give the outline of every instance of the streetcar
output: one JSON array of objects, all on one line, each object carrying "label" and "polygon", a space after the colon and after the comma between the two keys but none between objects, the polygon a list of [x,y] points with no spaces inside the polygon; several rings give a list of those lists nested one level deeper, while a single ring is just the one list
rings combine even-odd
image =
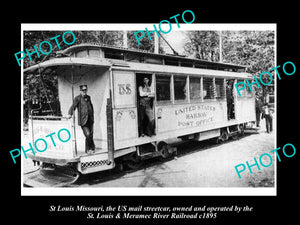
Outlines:
[{"label": "streetcar", "polygon": [[[91,43],[86,43],[72,46],[59,52],[58,56],[25,69],[23,73],[32,74],[42,74],[48,76],[56,76],[57,80],[59,110],[54,113],[46,115],[36,115],[32,109],[28,120],[30,139],[32,143],[39,138],[63,128],[68,129],[71,133],[71,140],[66,143],[61,143],[56,146],[49,144],[47,151],[28,155],[32,160],[40,165],[41,171],[50,169],[62,171],[76,181],[81,174],[87,174],[112,169],[118,165],[125,165],[133,167],[146,159],[155,157],[168,158],[175,154],[177,150],[171,143],[176,139],[201,141],[214,138],[219,141],[225,141],[231,136],[243,133],[247,123],[255,121],[255,94],[246,88],[239,98],[233,85],[239,82],[252,79],[251,75],[247,73],[245,66],[189,58],[179,55],[161,54]],[[73,101],[74,97],[79,95],[79,85],[87,85],[94,109],[94,140],[96,148],[94,153],[90,154],[85,153],[85,138],[81,129],[76,122],[77,110],[72,119],[67,119],[68,111]],[[155,121],[154,126],[155,133],[151,136],[140,135],[139,93],[138,88],[146,76],[149,80],[155,94],[152,103]]]}]

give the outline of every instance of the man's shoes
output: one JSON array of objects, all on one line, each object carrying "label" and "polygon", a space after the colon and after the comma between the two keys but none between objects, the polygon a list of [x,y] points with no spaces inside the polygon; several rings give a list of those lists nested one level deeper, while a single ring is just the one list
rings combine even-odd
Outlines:
[{"label": "man's shoes", "polygon": [[95,150],[89,150],[88,149],[87,154],[91,155],[89,154],[94,154],[95,152]]}]

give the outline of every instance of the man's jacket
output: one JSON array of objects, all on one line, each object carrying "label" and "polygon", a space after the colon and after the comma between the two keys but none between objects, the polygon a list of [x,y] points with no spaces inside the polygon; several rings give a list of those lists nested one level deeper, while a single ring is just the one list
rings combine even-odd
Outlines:
[{"label": "man's jacket", "polygon": [[[74,110],[77,108],[78,110],[78,125],[80,126],[84,126],[87,122],[89,115],[90,117],[90,122],[94,123],[94,112],[93,107],[90,96],[86,95],[84,98],[82,95],[79,95],[75,97],[73,103],[68,112],[70,114],[68,115],[73,115]],[[88,109],[92,110],[91,111],[89,114]]]}]

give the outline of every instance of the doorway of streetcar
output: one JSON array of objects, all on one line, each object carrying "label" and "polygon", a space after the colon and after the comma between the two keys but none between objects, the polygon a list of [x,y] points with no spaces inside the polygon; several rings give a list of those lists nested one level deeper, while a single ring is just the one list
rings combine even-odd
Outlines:
[{"label": "doorway of streetcar", "polygon": [[152,81],[152,74],[148,74],[138,73],[136,75],[137,92],[138,120],[138,124],[139,136],[142,137],[147,136],[151,137],[151,136],[155,135],[155,123],[154,110],[153,103],[155,95],[154,90],[154,85]]},{"label": "doorway of streetcar", "polygon": [[227,110],[227,119],[230,120],[235,119],[235,112],[234,97],[233,93],[234,89],[234,79],[227,79],[226,82],[226,92]]}]

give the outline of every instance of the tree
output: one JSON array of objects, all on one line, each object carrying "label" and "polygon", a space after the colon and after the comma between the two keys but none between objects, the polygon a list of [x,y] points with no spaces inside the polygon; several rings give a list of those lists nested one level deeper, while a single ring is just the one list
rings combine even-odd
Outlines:
[{"label": "tree", "polygon": [[[137,31],[129,31],[127,32],[128,44],[128,48],[136,49],[140,50],[144,50],[152,52],[154,52],[154,35],[158,35],[156,33],[152,33],[150,34],[151,38],[151,41],[149,38],[147,34],[145,34],[145,37],[139,40],[141,44],[139,46],[136,39],[133,33]],[[158,38],[159,44],[159,53],[164,53],[164,50],[160,42],[163,40],[160,38]]]},{"label": "tree", "polygon": [[274,67],[274,32],[272,31],[223,31],[223,41],[222,45],[223,55],[223,61],[225,62],[237,64],[242,65],[247,65],[248,67],[247,71],[252,74],[260,73],[264,71],[268,71],[270,68]]},{"label": "tree", "polygon": [[[268,71],[275,66],[275,50],[274,52],[275,42],[274,40],[275,36],[274,31],[224,31],[223,34],[223,61],[225,62],[243,65],[248,66],[246,71],[254,76],[260,77],[259,76],[261,72]],[[259,97],[265,97],[269,93],[274,91],[273,86],[267,86],[261,85],[261,89],[256,88],[256,95]],[[261,78],[265,83],[269,83],[270,79],[269,75]]]},{"label": "tree", "polygon": [[122,45],[122,31],[74,31],[75,35],[78,40],[79,41],[75,43],[77,44],[86,43],[95,43],[108,45],[112,45],[121,47]]},{"label": "tree", "polygon": [[[274,31],[240,31],[222,31],[222,62],[248,66],[246,71],[254,76],[258,75],[264,71],[268,71],[275,66],[274,47],[274,40],[275,36]],[[187,31],[188,43],[187,41],[184,47],[185,51],[187,54],[196,58],[213,61],[219,61],[219,39],[220,32],[212,31]],[[266,95],[269,91],[270,86],[263,86],[262,89],[258,89],[257,95]],[[265,79],[271,79],[268,77],[263,77],[265,83],[269,82]]]},{"label": "tree", "polygon": [[213,61],[219,61],[219,35],[217,31],[187,31],[187,36],[188,40],[185,44],[184,49],[186,54],[194,57],[199,59]]},{"label": "tree", "polygon": [[[28,49],[29,52],[35,52],[34,45],[38,50],[39,43],[44,41],[48,41],[52,44],[53,48],[50,56],[41,54],[39,58],[36,54],[31,55],[32,61],[27,57],[24,58],[24,68],[34,65],[43,61],[47,59],[51,58],[51,56],[55,56],[56,52],[63,50],[70,46],[65,44],[60,43],[60,50],[56,45],[54,40],[50,41],[50,38],[60,35],[58,40],[62,40],[62,36],[65,31],[24,31],[24,49]],[[89,43],[96,43],[110,45],[118,46],[122,46],[122,31],[72,31],[75,35],[76,39],[74,44]],[[43,51],[48,52],[51,48],[47,45],[43,45]],[[72,37],[66,35],[65,38],[67,42],[74,37]]]},{"label": "tree", "polygon": [[[251,73],[256,73],[268,70],[274,66],[274,31],[222,31],[222,54],[223,62],[249,66],[247,71]],[[220,31],[187,31],[187,36],[188,40],[185,44],[184,48],[187,55],[200,59],[212,61],[219,61],[219,39]]]}]

